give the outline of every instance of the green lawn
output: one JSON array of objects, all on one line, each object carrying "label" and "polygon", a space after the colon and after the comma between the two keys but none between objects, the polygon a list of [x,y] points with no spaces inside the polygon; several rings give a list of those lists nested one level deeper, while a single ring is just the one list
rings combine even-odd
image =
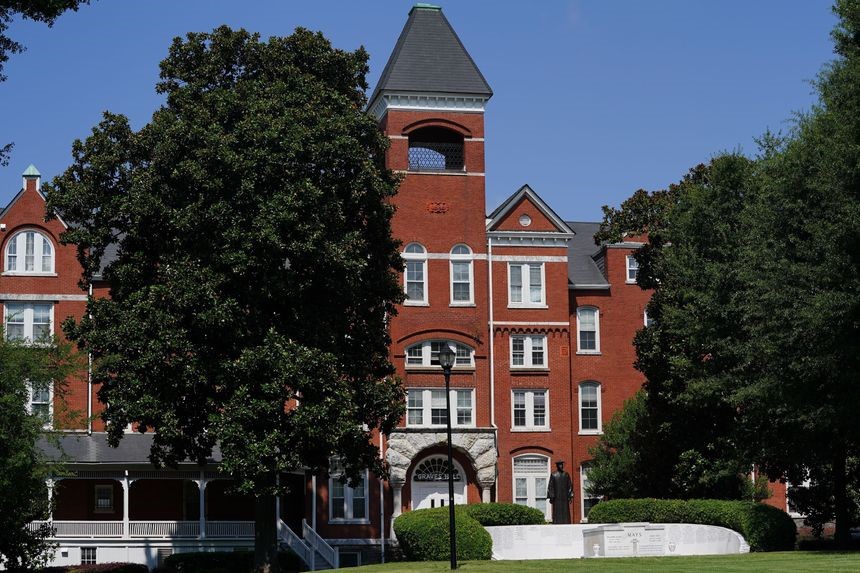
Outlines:
[{"label": "green lawn", "polygon": [[[537,572],[544,573],[560,572],[617,573],[700,573],[714,571],[725,573],[787,572],[794,573],[808,572],[813,573],[837,572],[854,573],[860,571],[860,552],[796,552],[755,553],[742,555],[687,557],[550,560],[518,561],[475,561],[462,563],[459,569],[465,573]],[[442,572],[449,570],[449,562],[400,562],[349,569],[358,573],[419,573]]]}]

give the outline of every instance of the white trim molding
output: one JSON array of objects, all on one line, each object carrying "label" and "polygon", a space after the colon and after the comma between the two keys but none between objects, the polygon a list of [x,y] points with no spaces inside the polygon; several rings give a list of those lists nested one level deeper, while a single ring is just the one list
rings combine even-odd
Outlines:
[{"label": "white trim molding", "polygon": [[0,293],[0,301],[49,301],[53,302],[68,301],[88,301],[88,295],[56,294],[24,294]]},{"label": "white trim molding", "polygon": [[380,120],[389,110],[455,111],[460,112],[472,112],[483,113],[489,96],[477,94],[423,93],[401,93],[385,91],[379,93],[371,104],[368,111]]}]

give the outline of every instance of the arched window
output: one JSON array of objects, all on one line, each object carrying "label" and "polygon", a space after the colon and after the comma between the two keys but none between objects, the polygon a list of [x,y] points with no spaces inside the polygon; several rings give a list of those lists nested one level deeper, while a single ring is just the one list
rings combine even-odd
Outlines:
[{"label": "arched window", "polygon": [[43,233],[33,230],[24,230],[13,235],[7,242],[5,256],[5,272],[10,273],[33,274],[46,274],[54,272],[54,250],[51,240]]},{"label": "arched window", "polygon": [[600,384],[596,382],[590,381],[579,384],[579,407],[580,433],[585,434],[598,434],[602,432],[601,409],[601,391]]},{"label": "arched window", "polygon": [[577,329],[578,353],[600,353],[599,316],[598,308],[593,307],[581,307],[577,309]]},{"label": "arched window", "polygon": [[409,134],[409,170],[416,171],[463,171],[465,167],[464,154],[464,140],[463,135],[454,131],[440,127],[433,126],[417,129]]},{"label": "arched window", "polygon": [[545,456],[536,454],[519,455],[513,458],[513,502],[538,509],[549,519],[550,515],[547,500],[547,486],[550,473],[549,458]]},{"label": "arched window", "polygon": [[474,290],[472,250],[464,244],[458,244],[453,247],[450,254],[451,298],[451,305],[470,305],[474,304]]},{"label": "arched window", "polygon": [[410,243],[406,247],[402,256],[405,261],[404,286],[407,297],[405,304],[416,304],[423,305],[427,304],[427,253],[425,248],[421,245],[417,243]]}]

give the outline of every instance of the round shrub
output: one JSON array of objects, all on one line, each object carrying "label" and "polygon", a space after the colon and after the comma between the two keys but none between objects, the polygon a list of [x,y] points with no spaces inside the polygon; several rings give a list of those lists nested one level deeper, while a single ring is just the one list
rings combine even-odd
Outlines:
[{"label": "round shrub", "polygon": [[547,523],[543,513],[537,509],[518,504],[508,503],[481,503],[462,506],[468,515],[476,520],[483,526],[531,525]]},{"label": "round shrub", "polygon": [[[444,561],[450,558],[449,507],[417,510],[399,515],[394,522],[394,529],[399,545],[408,561]],[[489,534],[480,523],[469,515],[464,506],[458,506],[455,511],[455,523],[458,560],[489,560],[492,555],[492,540]]]},{"label": "round shrub", "polygon": [[794,549],[796,530],[794,522],[785,512],[765,504],[741,501],[703,500],[621,499],[602,502],[593,507],[588,516],[589,523],[651,522],[656,523],[686,523],[712,525],[725,527],[742,534],[753,551],[782,551]]}]

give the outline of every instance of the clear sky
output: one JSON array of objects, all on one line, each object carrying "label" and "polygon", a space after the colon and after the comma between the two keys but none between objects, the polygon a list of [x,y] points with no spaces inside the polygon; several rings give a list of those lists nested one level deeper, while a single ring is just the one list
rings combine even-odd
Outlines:
[{"label": "clear sky", "polygon": [[[721,151],[739,149],[748,154],[756,153],[755,138],[765,130],[786,130],[794,113],[808,109],[816,100],[809,82],[833,55],[829,33],[835,22],[828,0],[482,0],[448,0],[440,5],[495,92],[486,112],[487,210],[491,211],[506,197],[526,182],[566,220],[601,220],[601,204],[617,205],[638,188],[657,189],[680,179],[687,169]],[[62,16],[52,29],[29,22],[15,22],[8,32],[28,47],[25,53],[13,56],[5,70],[10,79],[0,85],[0,143],[16,142],[9,167],[0,168],[0,204],[6,204],[21,187],[21,173],[33,162],[48,180],[70,165],[72,140],[86,136],[105,110],[126,114],[139,129],[162,102],[154,91],[159,66],[173,37],[192,31],[207,31],[222,24],[258,32],[263,36],[288,35],[297,25],[321,31],[339,48],[352,50],[363,44],[371,56],[369,82],[372,90],[414,3],[410,0],[337,1],[333,0],[94,0],[93,4]]]}]

